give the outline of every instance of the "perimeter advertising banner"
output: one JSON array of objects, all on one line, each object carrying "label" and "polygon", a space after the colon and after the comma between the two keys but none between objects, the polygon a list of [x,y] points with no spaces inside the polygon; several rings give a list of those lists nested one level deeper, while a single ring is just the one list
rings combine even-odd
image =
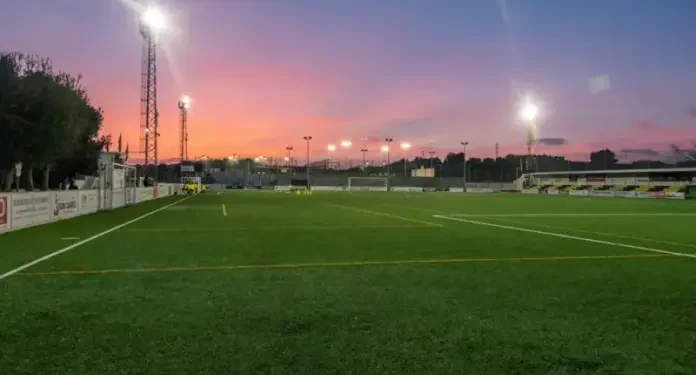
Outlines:
[{"label": "perimeter advertising banner", "polygon": [[52,217],[51,206],[52,206],[51,197],[51,193],[20,193],[12,195],[11,211],[12,229],[22,228],[41,224],[50,221]]},{"label": "perimeter advertising banner", "polygon": [[79,198],[79,191],[59,191],[54,193],[53,218],[66,218],[76,216],[79,212],[78,204]]},{"label": "perimeter advertising banner", "polygon": [[9,203],[10,201],[6,195],[0,195],[0,232],[9,230],[10,226],[9,217],[10,219],[9,210]]}]

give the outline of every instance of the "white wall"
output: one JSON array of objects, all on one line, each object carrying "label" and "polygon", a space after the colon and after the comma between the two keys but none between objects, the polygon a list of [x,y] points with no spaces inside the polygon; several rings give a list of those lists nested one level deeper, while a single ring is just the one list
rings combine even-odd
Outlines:
[{"label": "white wall", "polygon": [[[5,193],[0,192],[0,233],[11,231],[97,212],[109,206],[103,200],[100,204],[100,194],[98,190],[66,190],[62,191],[40,192]],[[180,184],[160,184],[156,187],[115,189],[112,196],[111,191],[103,191],[102,197],[106,201],[109,195],[113,199],[111,208],[117,208],[175,194],[181,190]]]}]

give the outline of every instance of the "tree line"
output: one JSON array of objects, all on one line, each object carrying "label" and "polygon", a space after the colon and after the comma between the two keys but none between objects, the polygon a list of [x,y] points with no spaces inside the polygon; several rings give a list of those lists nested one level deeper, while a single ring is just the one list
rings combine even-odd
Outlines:
[{"label": "tree line", "polygon": [[40,180],[40,188],[46,190],[72,179],[79,174],[95,174],[100,152],[110,140],[107,136],[99,136],[103,121],[103,113],[100,108],[92,104],[80,76],[74,76],[62,71],[54,70],[50,59],[18,53],[0,53],[0,189],[9,190],[13,187],[31,190],[35,189],[35,182]]}]

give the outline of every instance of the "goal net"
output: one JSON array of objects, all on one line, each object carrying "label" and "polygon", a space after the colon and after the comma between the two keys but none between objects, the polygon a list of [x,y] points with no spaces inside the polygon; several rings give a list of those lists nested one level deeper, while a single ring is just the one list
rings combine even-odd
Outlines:
[{"label": "goal net", "polygon": [[99,191],[102,202],[102,207],[106,209],[112,209],[136,203],[137,169],[133,166],[113,163],[103,165],[100,175],[100,186]]},{"label": "goal net", "polygon": [[386,177],[350,177],[348,180],[347,191],[388,191],[388,182]]}]

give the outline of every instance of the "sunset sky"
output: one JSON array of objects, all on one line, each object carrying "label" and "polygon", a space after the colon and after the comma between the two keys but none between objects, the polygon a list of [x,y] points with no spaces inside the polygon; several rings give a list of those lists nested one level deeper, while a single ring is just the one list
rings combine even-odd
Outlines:
[{"label": "sunset sky", "polygon": [[[688,146],[696,137],[696,0],[223,0],[159,0],[170,12],[176,29],[164,39],[158,54],[160,127],[160,155],[165,158],[178,156],[178,96],[184,91],[194,98],[190,116],[190,156],[227,156],[235,153],[250,156],[284,156],[286,144],[296,147],[295,156],[304,157],[304,135],[313,135],[311,149],[315,159],[326,155],[326,145],[350,138],[355,144],[352,156],[358,156],[361,137],[392,138],[413,143],[412,155],[419,154],[421,147],[435,147],[440,154],[459,150],[459,141],[468,140],[470,156],[493,156],[495,143],[499,141],[501,154],[524,152],[525,132],[516,119],[519,93],[533,93],[544,106],[539,138],[566,138],[566,146],[540,145],[541,151],[582,158],[596,148],[664,150],[673,142]],[[117,136],[120,132],[133,151],[139,149],[139,113],[141,46],[137,14],[122,0],[2,0],[0,19],[0,50],[34,53],[52,58],[56,67],[83,76],[92,100],[105,110],[105,131]],[[609,77],[609,89],[592,93],[589,85],[595,77]],[[379,145],[368,145],[376,154]]]}]

